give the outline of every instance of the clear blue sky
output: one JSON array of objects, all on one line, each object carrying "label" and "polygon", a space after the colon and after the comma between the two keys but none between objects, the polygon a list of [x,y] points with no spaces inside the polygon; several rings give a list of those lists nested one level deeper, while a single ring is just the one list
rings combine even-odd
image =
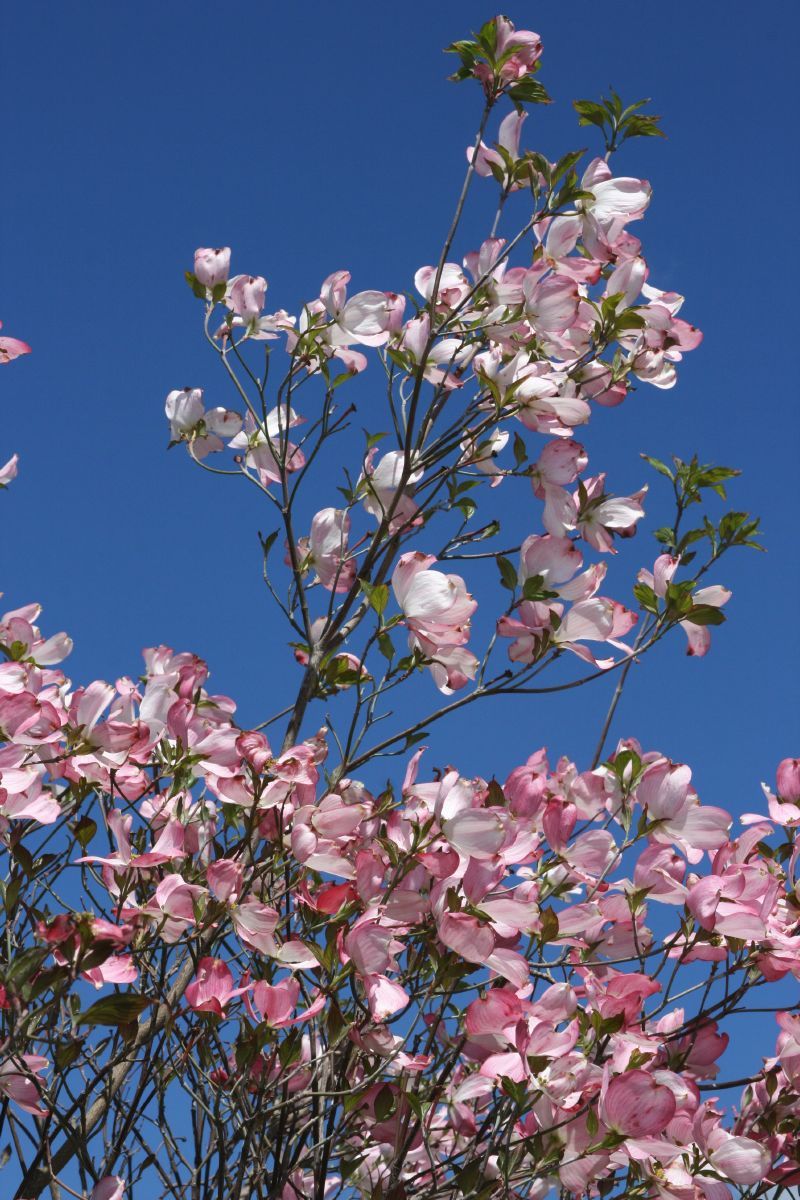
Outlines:
[{"label": "clear blue sky", "polygon": [[[207,657],[216,689],[238,698],[243,722],[256,722],[274,710],[288,667],[262,585],[255,530],[267,522],[256,495],[199,473],[180,450],[167,453],[163,398],[172,387],[203,385],[214,404],[232,401],[201,339],[200,311],[181,278],[196,245],[233,245],[235,268],[268,276],[271,306],[296,310],[332,269],[349,268],[357,288],[407,289],[417,267],[434,259],[448,220],[480,104],[477,89],[444,82],[452,65],[440,49],[493,13],[473,0],[393,5],[355,2],[223,6],[203,0],[107,4],[27,0],[3,41],[2,92],[5,132],[0,314],[8,332],[32,343],[34,355],[3,370],[0,462],[15,449],[22,458],[20,478],[0,500],[0,574],[9,604],[41,599],[46,629],[68,628],[77,644],[68,668],[76,681],[137,672],[141,647],[164,641]],[[706,331],[704,346],[686,361],[675,392],[642,387],[622,409],[598,413],[585,438],[595,465],[609,467],[615,491],[630,491],[646,477],[637,453],[698,455],[745,469],[731,500],[762,515],[769,554],[732,555],[719,575],[735,593],[706,660],[686,660],[680,635],[635,673],[615,728],[694,766],[702,799],[740,811],[759,806],[759,781],[796,747],[797,599],[796,525],[797,385],[794,365],[797,183],[793,74],[798,19],[791,5],[594,3],[578,0],[567,7],[517,3],[508,14],[545,38],[543,79],[558,103],[526,124],[526,144],[550,155],[593,142],[591,130],[578,130],[569,101],[615,86],[627,100],[652,95],[670,140],[632,143],[618,158],[619,170],[650,178],[655,198],[642,230],[655,284],[687,294],[686,315]],[[586,761],[595,742],[611,683],[591,693],[477,709],[436,732],[434,759],[500,778],[541,743]],[[652,561],[654,542],[642,534],[625,550],[628,567]],[[461,254],[479,243],[485,206],[478,205],[458,249]],[[426,677],[418,702],[436,702]],[[371,391],[358,393],[365,425]],[[333,481],[318,505],[337,500]]]}]

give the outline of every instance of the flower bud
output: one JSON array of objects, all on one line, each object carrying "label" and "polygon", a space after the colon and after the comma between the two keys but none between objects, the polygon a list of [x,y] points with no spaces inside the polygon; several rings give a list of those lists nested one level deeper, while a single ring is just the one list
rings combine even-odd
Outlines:
[{"label": "flower bud", "polygon": [[227,282],[229,274],[231,253],[230,247],[224,247],[215,249],[202,247],[195,250],[194,261],[194,274],[199,283],[207,288],[212,289],[220,283]]}]

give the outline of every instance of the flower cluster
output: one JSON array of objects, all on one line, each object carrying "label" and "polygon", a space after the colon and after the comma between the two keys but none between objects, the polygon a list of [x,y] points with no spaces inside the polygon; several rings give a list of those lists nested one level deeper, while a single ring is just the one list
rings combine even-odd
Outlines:
[{"label": "flower cluster", "polygon": [[[608,128],[605,157],[550,159],[521,147],[526,105],[549,100],[537,78],[542,39],[499,15],[452,49],[462,63],[455,78],[479,81],[485,104],[451,231],[439,258],[408,275],[408,290],[353,290],[348,270],[334,271],[295,313],[268,309],[265,276],[233,273],[231,248],[199,247],[188,278],[229,392],[183,387],[165,399],[171,445],[184,445],[198,467],[252,484],[276,527],[260,535],[264,582],[289,631],[298,687],[278,698],[277,671],[264,677],[274,714],[253,730],[239,726],[234,700],[209,690],[206,663],[163,645],[145,650],[142,674],[75,685],[61,669],[73,646],[67,634],[43,635],[36,603],[0,617],[0,834],[8,864],[0,889],[4,957],[0,969],[0,1127],[18,1152],[19,1198],[59,1192],[115,1200],[141,1182],[171,1195],[263,1195],[288,1200],[465,1196],[526,1200],[626,1195],[643,1200],[731,1200],[734,1190],[773,1190],[800,1180],[800,1018],[784,997],[800,978],[800,763],[785,758],[760,811],[735,824],[728,810],[701,802],[687,766],[627,739],[606,750],[613,712],[632,665],[679,625],[695,658],[704,656],[731,592],[705,576],[732,546],[753,545],[758,523],[736,511],[687,529],[686,512],[738,472],[692,460],[646,461],[673,485],[675,519],[658,530],[659,556],[631,582],[638,612],[606,593],[610,564],[644,521],[647,486],[621,496],[591,462],[584,429],[599,410],[620,405],[640,381],[667,390],[702,335],[680,316],[682,296],[654,287],[635,227],[651,204],[648,181],[615,174],[611,157],[620,139],[658,132],[639,104],[577,102],[581,118]],[[427,726],[468,703],[586,684],[618,670],[617,692],[591,767],[525,747],[506,779],[467,777],[449,763],[423,770]],[[779,1025],[773,1056],[753,1061],[746,1081],[726,1080],[730,1035],[754,988]],[[469,188],[483,178],[498,186],[497,219],[478,246],[454,249]],[[358,382],[370,365],[387,394],[376,432],[353,430]],[[393,693],[425,670],[448,701],[407,721]],[[314,474],[335,444],[341,479]],[[0,337],[0,362],[28,352],[24,343]],[[506,502],[501,519],[477,520],[481,503]],[[497,102],[514,104],[489,140]],[[16,455],[0,469],[0,488],[16,475]],[[383,776],[383,762],[399,755],[406,769]]]},{"label": "flower cluster", "polygon": [[[214,1086],[230,1097],[279,1085],[304,1112],[332,1055],[353,1098],[341,1155],[357,1152],[353,1183],[366,1195],[398,1173],[441,1186],[485,1145],[484,1119],[499,1095],[512,1098],[515,1115],[508,1133],[515,1182],[536,1170],[536,1196],[555,1186],[574,1196],[620,1170],[666,1197],[705,1194],[706,1180],[745,1187],[799,1170],[797,1015],[782,1013],[776,1054],[748,1086],[732,1123],[711,1097],[740,980],[800,978],[800,922],[794,877],[768,846],[800,827],[800,765],[789,758],[778,768],[776,792],[766,791],[770,817],[752,814],[737,835],[727,811],[700,803],[689,768],[626,741],[600,766],[587,772],[538,750],[500,784],[446,769],[431,781],[420,778],[422,749],[413,755],[398,794],[377,796],[353,777],[325,783],[326,732],[274,754],[264,734],[239,730],[232,701],[206,692],[206,664],[163,647],[145,652],[145,676],[73,688],[57,664],[72,646],[65,634],[42,637],[33,604],[2,617],[0,640],[8,659],[0,671],[2,836],[16,863],[37,859],[38,830],[59,829],[70,860],[84,873],[94,908],[78,911],[48,889],[36,921],[18,910],[13,927],[26,953],[2,981],[4,1040],[0,1090],[21,1112],[42,1118],[60,1103],[69,1075],[58,1080],[29,1030],[38,1011],[68,1012],[84,986],[114,990],[97,1021],[121,1024],[156,999],[146,965],[159,946],[191,967],[175,1015],[175,1036],[189,1048],[210,1020],[215,1043]],[[460,580],[409,554],[399,565],[395,584],[411,638],[459,649],[474,605]],[[654,966],[671,962],[705,968],[708,988],[727,980],[711,1015],[688,1007]],[[525,546],[524,562],[554,581],[576,569],[565,548],[549,535]],[[121,1196],[122,1179],[108,1175],[95,1194]],[[505,1169],[499,1147],[487,1159],[486,1179]],[[94,849],[104,825],[111,850]],[[91,1025],[97,1004],[78,1019]]]},{"label": "flower cluster", "polygon": [[[587,474],[589,454],[574,432],[589,421],[594,408],[620,404],[637,378],[666,389],[676,382],[676,363],[700,342],[701,333],[676,316],[683,298],[651,287],[640,240],[627,229],[648,207],[652,191],[646,181],[614,176],[607,161],[597,158],[569,185],[555,189],[560,167],[519,148],[524,113],[511,113],[502,123],[497,151],[480,141],[468,155],[474,173],[499,177],[506,197],[534,173],[543,202],[528,223],[533,265],[512,266],[512,253],[526,241],[491,236],[462,259],[418,268],[413,281],[423,308],[404,321],[405,296],[389,291],[363,291],[348,297],[349,271],[332,273],[298,316],[262,313],[268,285],[262,276],[230,276],[231,250],[199,248],[190,282],[212,311],[221,304],[220,353],[229,375],[246,344],[285,335],[291,367],[283,400],[269,409],[262,394],[240,413],[218,406],[207,409],[200,388],[169,393],[166,406],[173,442],[184,442],[197,462],[229,445],[239,472],[268,494],[290,476],[304,473],[328,432],[336,428],[334,389],[368,366],[367,349],[378,354],[400,388],[402,419],[392,410],[398,446],[381,452],[374,440],[367,446],[358,480],[343,490],[347,505],[317,510],[306,536],[286,529],[295,549],[285,560],[298,580],[307,576],[340,598],[343,613],[368,577],[375,544],[388,533],[406,539],[419,534],[444,469],[449,473],[450,509],[473,516],[477,481],[529,478],[544,533],[532,532],[522,547],[518,578],[522,592],[496,622],[500,636],[511,638],[510,661],[527,667],[565,648],[604,670],[620,662],[617,656],[596,657],[585,642],[609,643],[624,658],[631,650],[623,640],[638,618],[619,601],[596,595],[607,571],[601,560],[575,578],[583,560],[580,542],[601,556],[616,553],[615,539],[633,536],[644,513],[645,486],[629,497],[607,492],[605,473]],[[410,648],[446,695],[475,679],[482,659],[465,647],[476,602],[460,577],[429,570],[435,558],[416,549],[399,555],[391,568],[394,591],[410,634]],[[527,71],[538,59],[538,39],[498,17],[496,33],[501,75]],[[289,400],[295,382],[318,374],[329,385],[325,410],[297,442],[290,433],[304,422]],[[329,622],[315,615],[298,660],[309,665],[312,641],[327,647]],[[451,442],[437,433],[437,418],[457,401],[462,437]],[[704,654],[709,638],[705,627],[683,620],[695,654]],[[724,588],[696,594],[696,606],[721,605]],[[459,588],[470,611],[453,615],[448,589]],[[410,439],[412,413],[430,388],[415,438]],[[346,677],[351,681],[368,671],[358,651]],[[332,379],[331,359],[342,360],[346,374]],[[379,523],[375,534],[358,510]]]}]

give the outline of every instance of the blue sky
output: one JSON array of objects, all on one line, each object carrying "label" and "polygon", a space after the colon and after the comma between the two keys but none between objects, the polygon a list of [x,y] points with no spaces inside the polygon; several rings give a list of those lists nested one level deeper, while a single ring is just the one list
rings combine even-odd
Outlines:
[{"label": "blue sky", "polygon": [[[479,109],[478,89],[444,82],[452,65],[440,48],[493,14],[475,2],[258,4],[229,10],[203,0],[123,6],[31,0],[15,14],[13,43],[5,41],[2,86],[6,136],[0,312],[6,332],[29,340],[35,353],[3,371],[0,461],[16,449],[23,459],[19,480],[1,500],[0,575],[9,605],[40,599],[47,631],[66,627],[77,643],[68,669],[76,681],[137,672],[141,647],[164,642],[208,658],[215,688],[237,698],[243,723],[259,721],[279,707],[294,671],[261,583],[256,531],[268,523],[258,496],[194,470],[181,450],[167,454],[163,399],[173,386],[204,386],[212,403],[232,402],[202,341],[199,308],[181,279],[196,245],[232,245],[235,268],[268,276],[271,306],[296,310],[330,271],[346,266],[357,288],[409,289],[416,267],[434,260],[450,214]],[[584,437],[594,465],[609,469],[614,490],[625,493],[648,478],[637,454],[699,456],[745,470],[731,490],[732,505],[760,513],[769,554],[734,553],[718,575],[735,593],[706,660],[686,660],[680,634],[636,671],[614,729],[693,765],[702,799],[738,811],[754,809],[778,759],[795,751],[796,600],[795,511],[797,384],[787,359],[794,332],[792,253],[797,174],[791,147],[793,13],[789,6],[691,5],[684,0],[669,9],[621,0],[606,8],[581,0],[567,7],[516,4],[508,15],[545,38],[543,80],[558,103],[528,120],[525,144],[552,156],[596,141],[577,126],[570,99],[596,96],[612,83],[627,100],[652,95],[670,140],[632,142],[617,159],[619,171],[650,178],[655,198],[641,229],[654,283],[686,294],[685,316],[705,330],[705,343],[686,362],[672,393],[643,386],[621,409],[599,412]],[[549,700],[504,701],[437,727],[430,759],[500,778],[542,743],[585,763],[592,753],[611,682]],[[459,256],[480,243],[493,192],[486,182],[456,248]],[[648,533],[625,548],[614,594],[655,549]],[[358,383],[359,422],[373,427],[368,377]],[[424,712],[438,697],[426,677],[411,702]],[[319,505],[337,502],[334,478],[320,484]]]}]

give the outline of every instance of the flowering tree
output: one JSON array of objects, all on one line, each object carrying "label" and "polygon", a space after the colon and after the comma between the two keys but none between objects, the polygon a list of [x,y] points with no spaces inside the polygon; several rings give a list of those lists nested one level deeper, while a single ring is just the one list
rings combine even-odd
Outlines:
[{"label": "flowering tree", "polygon": [[[199,248],[187,280],[203,306],[205,339],[229,385],[230,406],[207,406],[202,389],[171,391],[165,404],[172,436],[201,468],[258,488],[273,525],[261,538],[264,577],[297,659],[297,687],[258,730],[239,728],[232,700],[208,692],[206,664],[162,645],[145,651],[143,676],[74,686],[60,670],[71,639],[42,633],[35,603],[0,619],[0,830],[5,850],[0,1119],[16,1200],[41,1196],[228,1198],[633,1196],[694,1200],[778,1194],[800,1180],[800,1018],[777,984],[800,973],[795,831],[800,823],[800,762],[786,758],[765,806],[734,832],[728,812],[699,802],[689,767],[609,733],[630,669],[680,625],[692,656],[703,657],[730,595],[714,572],[730,548],[755,545],[758,523],[742,512],[690,519],[736,472],[696,461],[649,462],[674,495],[674,520],[656,531],[658,557],[605,595],[608,559],[644,518],[645,491],[615,496],[575,431],[626,398],[636,380],[667,390],[701,333],[678,315],[683,297],[651,285],[636,228],[651,200],[646,181],[614,175],[613,154],[629,138],[659,135],[658,118],[618,99],[575,102],[580,124],[598,127],[605,153],[586,162],[570,151],[555,163],[521,146],[528,106],[543,103],[539,37],[499,16],[454,46],[457,80],[479,81],[484,106],[454,216],[437,261],[416,270],[413,292],[351,291],[348,271],[334,272],[297,316],[265,310],[267,280],[230,272],[231,250]],[[611,676],[618,680],[593,762],[578,764],[527,748],[504,783],[429,764],[420,743],[433,723],[497,695],[544,695]],[[717,1080],[729,1017],[748,1007],[777,1017],[777,1043],[750,1079]],[[328,450],[353,445],[347,384],[368,366],[385,388],[385,405],[356,455],[334,480]],[[483,176],[498,193],[496,220],[478,250],[457,245],[468,192]],[[498,520],[481,520],[481,504],[499,488],[527,523],[527,536],[508,549]],[[492,611],[493,634],[481,645],[470,625],[479,603]],[[417,717],[398,716],[399,688],[413,693]],[[24,342],[1,338],[2,362],[29,351]],[[318,509],[307,526],[297,517],[308,494]],[[0,469],[0,485],[14,480],[16,456]],[[732,1111],[720,1094],[740,1089]]]}]

